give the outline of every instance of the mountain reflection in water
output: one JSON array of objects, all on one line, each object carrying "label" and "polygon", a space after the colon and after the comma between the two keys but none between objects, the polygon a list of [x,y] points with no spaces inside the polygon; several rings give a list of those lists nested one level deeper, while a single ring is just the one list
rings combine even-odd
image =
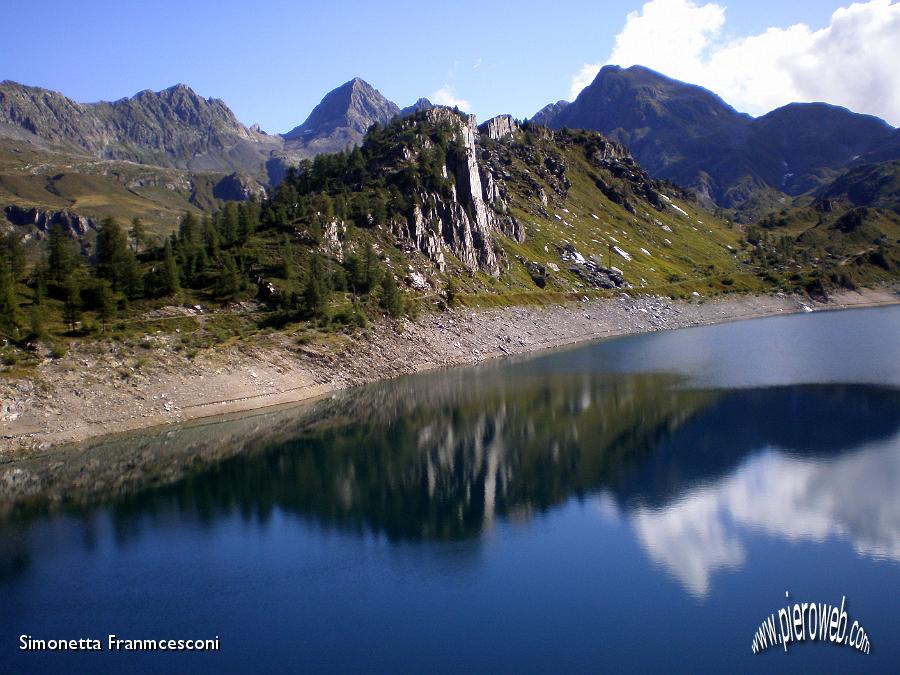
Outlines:
[{"label": "mountain reflection in water", "polygon": [[[696,596],[706,594],[713,570],[740,566],[745,555],[739,530],[748,526],[785,539],[846,537],[861,553],[900,560],[900,504],[895,496],[900,485],[900,392],[894,388],[864,385],[822,384],[719,391],[684,388],[677,377],[657,374],[562,374],[537,376],[509,369],[485,370],[479,375],[462,371],[385,383],[344,393],[311,406],[71,449],[64,460],[35,460],[20,467],[19,484],[31,486],[6,506],[6,527],[18,528],[49,510],[62,509],[85,519],[98,504],[109,509],[121,544],[136,536],[145,525],[174,511],[206,524],[231,513],[264,522],[276,509],[348,532],[384,534],[391,541],[476,540],[498,518],[525,518],[574,498],[597,495],[605,514],[627,520],[652,559],[673,574]],[[22,565],[20,557],[2,561],[0,576]]]}]

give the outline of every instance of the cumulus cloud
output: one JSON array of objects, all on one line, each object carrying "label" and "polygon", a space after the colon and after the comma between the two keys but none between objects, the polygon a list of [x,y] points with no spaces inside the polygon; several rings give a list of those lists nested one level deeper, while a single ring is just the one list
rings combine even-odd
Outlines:
[{"label": "cumulus cloud", "polygon": [[470,109],[470,103],[465,99],[457,97],[455,89],[452,85],[444,84],[441,88],[431,94],[430,98],[433,103],[437,105],[442,105],[452,107],[457,106],[460,110],[467,111]]},{"label": "cumulus cloud", "polygon": [[848,540],[859,554],[878,559],[900,561],[900,504],[894,497],[900,477],[900,434],[888,440],[869,444],[831,461],[804,458],[778,450],[771,449],[756,455],[718,482],[695,489],[661,509],[638,507],[627,515],[639,540],[652,559],[668,570],[694,595],[702,597],[709,593],[714,571],[741,568],[746,560],[746,533],[763,532],[783,540],[821,542],[832,538]]},{"label": "cumulus cloud", "polygon": [[882,117],[893,124],[900,124],[900,50],[900,3],[893,0],[872,0],[836,9],[827,26],[816,30],[803,23],[785,27],[771,27],[758,34],[730,37],[725,6],[700,0],[650,0],[640,10],[629,13],[608,58],[602,63],[585,64],[571,79],[571,94],[573,98],[593,79],[602,65],[615,64],[627,67],[638,63],[678,79],[706,86],[739,109],[756,115],[793,101],[825,101]]}]

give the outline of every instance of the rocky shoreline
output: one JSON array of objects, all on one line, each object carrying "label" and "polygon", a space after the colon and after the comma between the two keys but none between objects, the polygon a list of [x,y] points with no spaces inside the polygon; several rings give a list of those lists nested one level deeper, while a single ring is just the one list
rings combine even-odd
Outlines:
[{"label": "rocky shoreline", "polygon": [[149,347],[137,349],[108,344],[88,343],[73,348],[63,359],[45,361],[31,378],[0,381],[0,463],[31,456],[54,446],[156,426],[298,402],[357,385],[430,369],[472,364],[494,358],[617,336],[798,312],[893,304],[900,302],[898,289],[867,289],[860,292],[843,292],[824,304],[789,295],[731,296],[712,300],[685,302],[653,297],[594,299],[562,306],[447,311],[397,325],[384,321],[370,327],[361,334],[340,336],[323,344],[305,345],[288,335],[275,334],[202,353],[191,359],[173,348],[172,336],[155,338]]}]

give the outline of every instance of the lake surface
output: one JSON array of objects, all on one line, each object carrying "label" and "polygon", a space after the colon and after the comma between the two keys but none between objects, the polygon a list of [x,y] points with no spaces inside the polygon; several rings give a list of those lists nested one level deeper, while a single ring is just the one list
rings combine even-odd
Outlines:
[{"label": "lake surface", "polygon": [[[17,465],[17,496],[1,481],[7,497],[0,513],[0,672],[638,672],[900,671],[900,307],[789,316],[631,337],[542,355],[393,380],[337,395],[319,403],[82,446]],[[752,655],[751,641],[762,620],[793,600],[839,604],[844,595],[849,616],[866,628],[871,653],[811,641]],[[20,634],[43,638],[105,638],[110,633],[129,638],[220,638],[220,653],[19,652]]]}]

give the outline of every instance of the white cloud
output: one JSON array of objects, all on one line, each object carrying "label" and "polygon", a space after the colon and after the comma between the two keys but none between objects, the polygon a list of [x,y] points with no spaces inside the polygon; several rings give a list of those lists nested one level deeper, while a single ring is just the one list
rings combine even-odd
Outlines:
[{"label": "white cloud", "polygon": [[692,0],[650,0],[638,11],[629,13],[610,55],[603,63],[586,64],[571,79],[571,94],[573,98],[590,82],[603,64],[644,65],[677,79],[699,84],[712,90],[740,110],[759,115],[791,101],[825,101],[883,117],[894,125],[900,123],[900,42],[900,2],[880,0],[852,4],[834,11],[828,26],[815,30],[802,23],[786,27],[771,27],[758,34],[729,38],[724,5]]},{"label": "white cloud", "polygon": [[452,107],[456,106],[464,111],[468,111],[471,107],[469,101],[457,97],[455,89],[452,85],[444,84],[441,88],[431,94],[430,99],[434,104]]},{"label": "white cloud", "polygon": [[785,540],[822,542],[828,539],[846,539],[860,555],[900,562],[900,503],[894,497],[900,476],[900,434],[889,439],[870,444],[830,461],[808,459],[793,453],[771,450],[756,455],[717,482],[691,490],[663,508],[655,509],[640,506],[626,514],[638,538],[653,560],[661,564],[683,583],[690,592],[699,597],[708,595],[715,570],[742,568],[746,558],[745,540],[748,534],[762,532]]}]

